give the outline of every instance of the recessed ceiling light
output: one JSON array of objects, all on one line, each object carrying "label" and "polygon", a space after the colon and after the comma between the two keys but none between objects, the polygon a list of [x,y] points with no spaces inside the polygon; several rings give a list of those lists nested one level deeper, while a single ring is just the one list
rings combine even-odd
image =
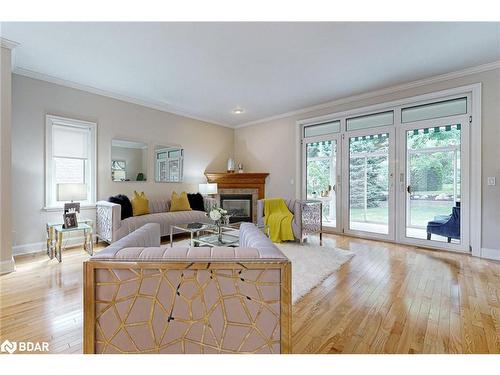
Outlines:
[{"label": "recessed ceiling light", "polygon": [[245,112],[245,110],[243,108],[239,107],[238,107],[232,110],[233,115],[234,114],[241,114]]}]

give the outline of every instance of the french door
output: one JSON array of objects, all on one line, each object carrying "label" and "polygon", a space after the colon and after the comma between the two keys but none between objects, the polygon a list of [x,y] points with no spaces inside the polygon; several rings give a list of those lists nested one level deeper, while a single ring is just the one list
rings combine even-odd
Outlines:
[{"label": "french door", "polygon": [[468,116],[457,116],[440,119],[421,121],[401,126],[399,138],[399,143],[403,146],[399,154],[400,163],[399,198],[398,221],[399,225],[398,232],[400,241],[406,243],[455,250],[467,251],[469,242],[469,197],[468,193],[469,169],[469,147]]},{"label": "french door", "polygon": [[394,209],[395,205],[394,192],[394,158],[395,154],[394,143],[394,127],[382,127],[373,129],[344,133],[343,161],[345,160],[343,171],[343,216],[344,220],[343,227],[345,233],[367,237],[394,240]]},{"label": "french door", "polygon": [[472,245],[471,238],[478,244],[478,236],[471,232],[470,212],[477,214],[477,206],[471,211],[470,202],[478,203],[476,197],[470,197],[471,183],[474,189],[478,189],[478,183],[470,179],[470,136],[474,139],[474,155],[477,155],[477,133],[471,133],[472,114],[471,110],[472,100],[471,94],[458,93],[432,100],[422,99],[384,108],[379,111],[356,111],[352,113],[346,112],[309,120],[302,124],[302,198],[323,201],[323,223],[326,230],[367,238],[381,239],[418,246],[449,250],[468,251]]},{"label": "french door", "polygon": [[339,202],[340,192],[340,151],[341,147],[340,136],[336,135],[310,137],[304,140],[302,147],[303,161],[303,175],[302,179],[303,183],[302,190],[303,199],[308,199],[321,200],[323,209],[322,216],[323,227],[330,231],[335,232],[339,231],[341,221],[340,220]]}]

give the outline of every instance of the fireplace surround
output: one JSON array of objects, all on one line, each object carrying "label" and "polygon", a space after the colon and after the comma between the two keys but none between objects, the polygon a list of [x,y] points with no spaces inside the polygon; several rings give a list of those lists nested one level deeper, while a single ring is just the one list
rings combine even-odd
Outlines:
[{"label": "fireplace surround", "polygon": [[253,203],[252,194],[220,194],[220,205],[223,209],[227,210],[230,217],[230,223],[246,221],[247,222],[253,222]]},{"label": "fireplace surround", "polygon": [[[223,207],[222,202],[228,200],[223,196],[247,196],[251,197],[250,212],[250,217],[246,220],[256,223],[257,205],[257,200],[265,198],[265,181],[269,173],[205,173],[208,183],[218,183],[218,195],[215,197],[218,201],[220,207]],[[237,203],[235,209],[241,210]],[[244,221],[239,219],[234,219],[231,221]],[[236,205],[233,201],[230,205]],[[244,207],[248,210],[248,204]]]}]

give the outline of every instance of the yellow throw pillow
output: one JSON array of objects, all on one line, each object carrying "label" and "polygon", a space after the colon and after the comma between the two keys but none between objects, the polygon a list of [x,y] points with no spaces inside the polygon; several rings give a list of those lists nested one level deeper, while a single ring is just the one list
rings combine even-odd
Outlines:
[{"label": "yellow throw pillow", "polygon": [[181,211],[190,211],[192,210],[189,203],[188,197],[186,192],[181,192],[180,196],[175,192],[173,192],[171,198],[171,203],[170,212]]},{"label": "yellow throw pillow", "polygon": [[146,197],[144,192],[138,193],[134,190],[134,196],[132,200],[131,201],[133,212],[133,216],[138,216],[142,215],[149,214],[149,202],[147,198]]}]

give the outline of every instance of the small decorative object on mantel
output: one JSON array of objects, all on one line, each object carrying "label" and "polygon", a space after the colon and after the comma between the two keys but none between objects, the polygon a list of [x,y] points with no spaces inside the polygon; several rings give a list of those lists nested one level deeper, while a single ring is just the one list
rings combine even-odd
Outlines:
[{"label": "small decorative object on mantel", "polygon": [[244,173],[243,167],[242,163],[239,163],[238,166],[238,173]]},{"label": "small decorative object on mantel", "polygon": [[208,215],[209,215],[210,219],[213,220],[218,229],[217,232],[219,241],[222,242],[222,225],[227,225],[229,222],[229,216],[227,210],[225,210],[219,207],[215,207],[213,208],[212,208]]},{"label": "small decorative object on mantel", "polygon": [[227,173],[234,173],[235,171],[235,161],[231,158],[229,158],[227,164]]}]

